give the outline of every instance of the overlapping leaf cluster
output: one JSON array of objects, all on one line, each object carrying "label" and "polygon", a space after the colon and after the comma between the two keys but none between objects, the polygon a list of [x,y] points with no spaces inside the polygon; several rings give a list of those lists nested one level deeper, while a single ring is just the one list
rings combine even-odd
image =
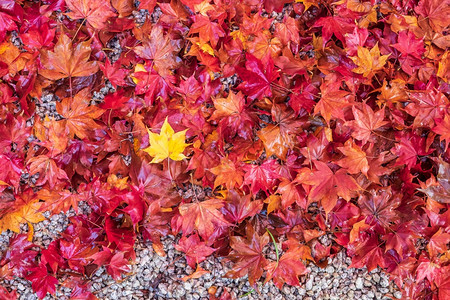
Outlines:
[{"label": "overlapping leaf cluster", "polygon": [[[407,298],[448,299],[450,283],[449,143],[450,139],[448,0],[391,1],[181,0],[161,1],[103,0],[21,1],[5,0],[0,2],[0,229],[15,231],[8,249],[1,255],[0,274],[5,278],[16,276],[27,278],[41,299],[59,284],[72,288],[72,299],[94,299],[88,279],[101,265],[118,280],[135,258],[134,244],[139,237],[151,241],[156,253],[165,255],[160,238],[168,234],[182,235],[175,248],[186,253],[187,262],[193,268],[210,255],[226,256],[234,263],[227,277],[249,276],[250,283],[273,279],[277,286],[299,284],[298,277],[307,272],[306,261],[325,266],[327,259],[345,247],[354,267],[382,268],[390,274]],[[32,224],[44,220],[42,212],[65,213],[72,207],[77,213],[61,236],[46,248],[33,245]],[[282,244],[278,261],[269,260],[270,234]],[[43,110],[43,98],[50,95],[56,100],[54,111]],[[2,297],[15,298],[15,292],[2,288]],[[80,202],[88,203],[89,210],[78,211]]]}]

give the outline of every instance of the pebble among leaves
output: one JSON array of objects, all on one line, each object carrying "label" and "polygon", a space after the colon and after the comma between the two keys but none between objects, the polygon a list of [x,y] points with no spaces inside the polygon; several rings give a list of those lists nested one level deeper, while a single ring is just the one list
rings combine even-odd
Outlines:
[{"label": "pebble among leaves", "polygon": [[449,27],[450,3],[446,0],[313,1],[261,0],[60,0],[26,1],[1,0],[0,9],[0,299],[238,299],[450,299],[450,176]]}]

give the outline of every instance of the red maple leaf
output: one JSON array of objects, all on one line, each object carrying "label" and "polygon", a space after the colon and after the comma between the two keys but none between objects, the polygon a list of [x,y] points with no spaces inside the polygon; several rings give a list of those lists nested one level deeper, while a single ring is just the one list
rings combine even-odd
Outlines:
[{"label": "red maple leaf", "polygon": [[51,275],[47,272],[47,268],[42,263],[37,267],[31,269],[31,273],[26,276],[25,278],[31,281],[32,285],[33,291],[35,291],[39,298],[42,299],[46,296],[47,293],[54,295],[56,291],[56,285],[58,281],[55,277]]},{"label": "red maple leaf", "polygon": [[215,249],[206,245],[206,243],[200,240],[199,236],[197,234],[193,234],[187,238],[183,236],[175,247],[176,250],[186,253],[186,259],[188,264],[191,268],[195,268],[195,265],[203,261],[210,255],[215,252]]},{"label": "red maple leaf", "polygon": [[265,67],[261,61],[251,54],[247,53],[246,56],[245,68],[241,67],[235,67],[238,74],[243,81],[238,87],[242,92],[252,99],[260,98],[266,96],[271,96],[272,94],[271,83],[277,79],[278,75],[274,70],[274,65],[272,60],[269,56]]},{"label": "red maple leaf", "polygon": [[224,206],[223,200],[217,199],[210,199],[201,202],[197,201],[193,203],[186,203],[179,206],[180,217],[177,221],[177,227],[183,231],[183,235],[186,236],[196,230],[203,239],[208,240],[218,226],[227,226],[230,224],[224,218],[219,209]]},{"label": "red maple leaf", "polygon": [[289,251],[282,255],[279,261],[269,263],[265,268],[267,271],[266,283],[273,278],[275,285],[280,289],[282,289],[284,283],[295,286],[299,286],[300,284],[298,277],[306,274],[309,272],[303,263],[299,259],[303,254],[301,248],[296,248],[296,249]]},{"label": "red maple leaf", "polygon": [[340,169],[334,172],[324,163],[319,161],[315,161],[316,171],[311,171],[310,169],[306,168],[301,169],[296,179],[296,182],[306,185],[311,185],[312,187],[308,195],[309,201],[320,202],[324,208],[327,214],[333,209],[336,204],[339,196],[348,201],[361,189],[360,187],[352,177],[348,175],[346,169]]},{"label": "red maple leaf", "polygon": [[265,267],[268,263],[263,252],[263,250],[269,241],[269,236],[267,232],[261,236],[256,233],[251,225],[246,226],[246,237],[236,236],[232,236],[230,239],[230,245],[233,250],[228,257],[236,263],[231,270],[225,275],[226,277],[237,278],[248,274],[250,285],[254,285],[257,280],[262,276]]},{"label": "red maple leaf", "polygon": [[219,24],[210,20],[207,16],[200,15],[196,15],[192,17],[194,22],[190,29],[190,34],[198,33],[200,38],[200,42],[203,44],[210,42],[212,47],[216,49],[219,39],[225,35],[224,31]]}]

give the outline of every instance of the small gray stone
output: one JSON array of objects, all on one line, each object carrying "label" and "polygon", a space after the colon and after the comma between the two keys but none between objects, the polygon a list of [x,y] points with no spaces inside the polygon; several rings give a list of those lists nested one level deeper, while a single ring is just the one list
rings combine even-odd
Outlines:
[{"label": "small gray stone", "polygon": [[387,278],[383,278],[380,282],[380,286],[384,288],[388,287],[389,285],[389,280]]},{"label": "small gray stone", "polygon": [[158,285],[158,289],[159,291],[162,295],[166,295],[168,292],[167,288],[168,288],[167,284],[161,283]]},{"label": "small gray stone", "polygon": [[364,286],[364,282],[362,278],[360,277],[359,276],[357,280],[356,278],[355,287],[356,285],[356,289],[361,290],[362,290]]},{"label": "small gray stone", "polygon": [[394,296],[395,298],[400,299],[402,298],[402,293],[400,291],[396,291],[395,293],[394,291]]},{"label": "small gray stone", "polygon": [[306,283],[305,287],[307,291],[308,291],[312,290],[313,286],[313,282],[314,278],[312,276]]}]

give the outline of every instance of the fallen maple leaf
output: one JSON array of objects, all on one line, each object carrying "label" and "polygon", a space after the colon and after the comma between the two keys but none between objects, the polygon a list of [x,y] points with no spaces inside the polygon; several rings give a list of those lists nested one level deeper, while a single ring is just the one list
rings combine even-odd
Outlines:
[{"label": "fallen maple leaf", "polygon": [[87,138],[93,130],[102,127],[94,121],[96,119],[102,115],[104,111],[96,106],[89,106],[89,93],[88,89],[84,89],[72,98],[66,98],[56,106],[57,110],[64,118],[63,122],[65,122],[67,127],[68,134],[72,139],[75,135],[81,139]]},{"label": "fallen maple leaf", "polygon": [[236,236],[232,236],[230,239],[230,245],[233,250],[228,257],[233,261],[235,261],[235,265],[233,266],[232,270],[225,274],[225,277],[237,278],[248,275],[250,285],[253,286],[258,279],[262,276],[265,267],[268,263],[263,252],[264,247],[269,243],[269,234],[266,232],[261,236],[256,233],[251,225],[249,224],[246,229],[246,237]]},{"label": "fallen maple leaf", "polygon": [[44,51],[41,52],[41,63],[44,67],[38,73],[49,79],[54,80],[70,77],[79,77],[92,75],[98,71],[98,66],[96,61],[88,61],[91,53],[90,42],[91,41],[81,42],[74,48],[71,41],[68,36],[62,33],[59,38],[57,43],[54,48],[54,52]]},{"label": "fallen maple leaf", "polygon": [[314,113],[316,114],[320,113],[327,123],[328,125],[332,118],[345,119],[344,112],[347,107],[350,107],[353,101],[354,97],[350,92],[340,89],[341,85],[341,82],[333,80],[336,78],[332,78],[321,85],[321,97],[319,101],[316,105],[314,109]]},{"label": "fallen maple leaf", "polygon": [[206,245],[204,241],[200,241],[199,235],[195,234],[190,236],[188,237],[190,238],[182,237],[176,246],[175,244],[175,249],[182,252],[186,253],[186,260],[188,264],[193,269],[197,263],[198,264],[203,261],[217,249],[215,249]]},{"label": "fallen maple leaf", "polygon": [[387,121],[383,121],[385,117],[385,109],[383,108],[376,112],[374,112],[370,106],[366,104],[362,104],[362,111],[354,106],[353,105],[352,110],[355,120],[345,122],[345,125],[353,129],[352,135],[356,140],[361,140],[363,145],[376,138],[372,135],[376,130],[390,123]]},{"label": "fallen maple leaf", "polygon": [[24,277],[32,282],[32,287],[40,299],[43,299],[49,292],[52,296],[56,291],[56,285],[58,281],[55,277],[51,275],[47,272],[47,268],[42,264],[40,264],[39,267],[33,268],[30,274]]},{"label": "fallen maple leaf", "polygon": [[421,188],[417,190],[424,192],[429,198],[430,198],[438,202],[443,203],[450,203],[450,164],[446,163],[443,159],[439,159],[435,161],[438,163],[438,173],[436,178],[432,177],[425,183],[421,183]]},{"label": "fallen maple leaf", "polygon": [[360,74],[363,74],[364,77],[372,78],[376,72],[382,69],[390,55],[386,55],[380,56],[379,48],[377,43],[370,51],[364,47],[358,46],[357,57],[350,57],[353,61],[358,67],[353,69],[353,72]]},{"label": "fallen maple leaf", "polygon": [[307,168],[301,169],[295,181],[304,184],[313,186],[309,193],[309,200],[312,201],[320,202],[324,208],[324,209],[327,214],[333,209],[337,202],[338,195],[348,201],[349,201],[355,193],[361,189],[360,187],[352,177],[348,175],[346,169],[340,169],[334,172],[323,162],[315,161],[315,165],[318,171],[312,171]]},{"label": "fallen maple leaf", "polygon": [[111,6],[110,1],[102,0],[66,0],[66,3],[71,12],[66,13],[67,16],[75,20],[83,19],[83,22],[86,21],[95,29],[100,30],[104,28],[106,24],[107,19],[116,15],[112,10]]},{"label": "fallen maple leaf", "polygon": [[348,140],[343,147],[336,148],[343,153],[346,157],[336,162],[340,166],[347,169],[348,173],[353,174],[357,174],[361,172],[368,177],[367,173],[369,169],[368,161],[366,157],[366,153],[359,147],[355,144],[354,144],[352,140]]},{"label": "fallen maple leaf", "polygon": [[161,128],[160,134],[156,134],[147,129],[148,130],[150,146],[142,150],[154,158],[150,163],[158,163],[162,161],[167,158],[171,159],[175,161],[179,161],[185,159],[186,157],[183,153],[184,149],[190,144],[185,144],[185,137],[187,129],[183,131],[177,132],[174,131],[168,122],[168,118],[167,116]]},{"label": "fallen maple leaf", "polygon": [[446,114],[443,119],[436,119],[435,121],[436,125],[433,129],[432,127],[433,132],[434,132],[440,135],[440,141],[446,140],[445,147],[447,150],[450,143],[450,114]]},{"label": "fallen maple leaf", "polygon": [[184,276],[184,277],[180,279],[185,282],[191,279],[195,279],[199,278],[205,274],[210,273],[209,271],[205,270],[199,265],[198,264],[196,270],[192,274]]},{"label": "fallen maple leaf", "polygon": [[215,167],[210,169],[213,174],[217,176],[214,181],[214,187],[222,185],[228,189],[234,189],[236,185],[239,187],[242,185],[243,181],[244,172],[232,161],[226,157],[222,157],[220,164]]},{"label": "fallen maple leaf", "polygon": [[223,200],[217,199],[211,199],[200,202],[190,203],[186,203],[179,206],[180,220],[180,227],[183,232],[183,235],[187,235],[191,233],[196,229],[201,237],[205,240],[208,240],[209,238],[218,227],[223,226],[227,226],[230,224],[224,218],[219,209],[224,206]]},{"label": "fallen maple leaf", "polygon": [[295,135],[301,132],[301,128],[302,122],[296,118],[295,113],[291,110],[285,110],[285,106],[281,105],[274,105],[272,108],[272,117],[275,124],[269,124],[258,132],[258,137],[262,140],[268,156],[276,154],[280,159],[284,160],[289,149],[293,148],[295,144]]},{"label": "fallen maple leaf", "polygon": [[219,39],[225,35],[225,33],[221,26],[217,23],[210,20],[207,16],[199,15],[195,15],[193,18],[194,23],[192,25],[190,29],[190,33],[199,33],[200,43],[204,44],[210,41],[213,48],[217,46]]},{"label": "fallen maple leaf", "polygon": [[[32,199],[31,201],[24,198],[25,199],[20,200],[16,200],[15,207],[12,211],[3,216],[0,220],[0,232],[4,233],[3,232],[9,229],[10,230],[17,233],[20,233],[20,225],[24,223],[28,223],[29,227],[29,231],[32,232],[33,228],[31,223],[37,223],[45,220],[45,218],[40,211],[41,203],[38,198]],[[24,195],[31,193],[28,190]]]},{"label": "fallen maple leaf", "polygon": [[294,286],[299,286],[300,284],[298,277],[305,274],[309,272],[305,266],[300,260],[301,254],[302,256],[301,248],[297,248],[294,250],[289,251],[282,255],[279,261],[269,263],[265,268],[267,271],[267,276],[265,282],[267,282],[272,279],[277,287],[281,290],[284,283]]},{"label": "fallen maple leaf", "polygon": [[151,31],[148,37],[143,42],[143,46],[136,46],[133,51],[142,58],[150,60],[153,62],[154,69],[163,76],[171,73],[170,69],[175,69],[179,65],[181,61],[177,54],[180,49],[180,43],[172,39],[168,36],[164,36],[162,26],[154,26]]}]

